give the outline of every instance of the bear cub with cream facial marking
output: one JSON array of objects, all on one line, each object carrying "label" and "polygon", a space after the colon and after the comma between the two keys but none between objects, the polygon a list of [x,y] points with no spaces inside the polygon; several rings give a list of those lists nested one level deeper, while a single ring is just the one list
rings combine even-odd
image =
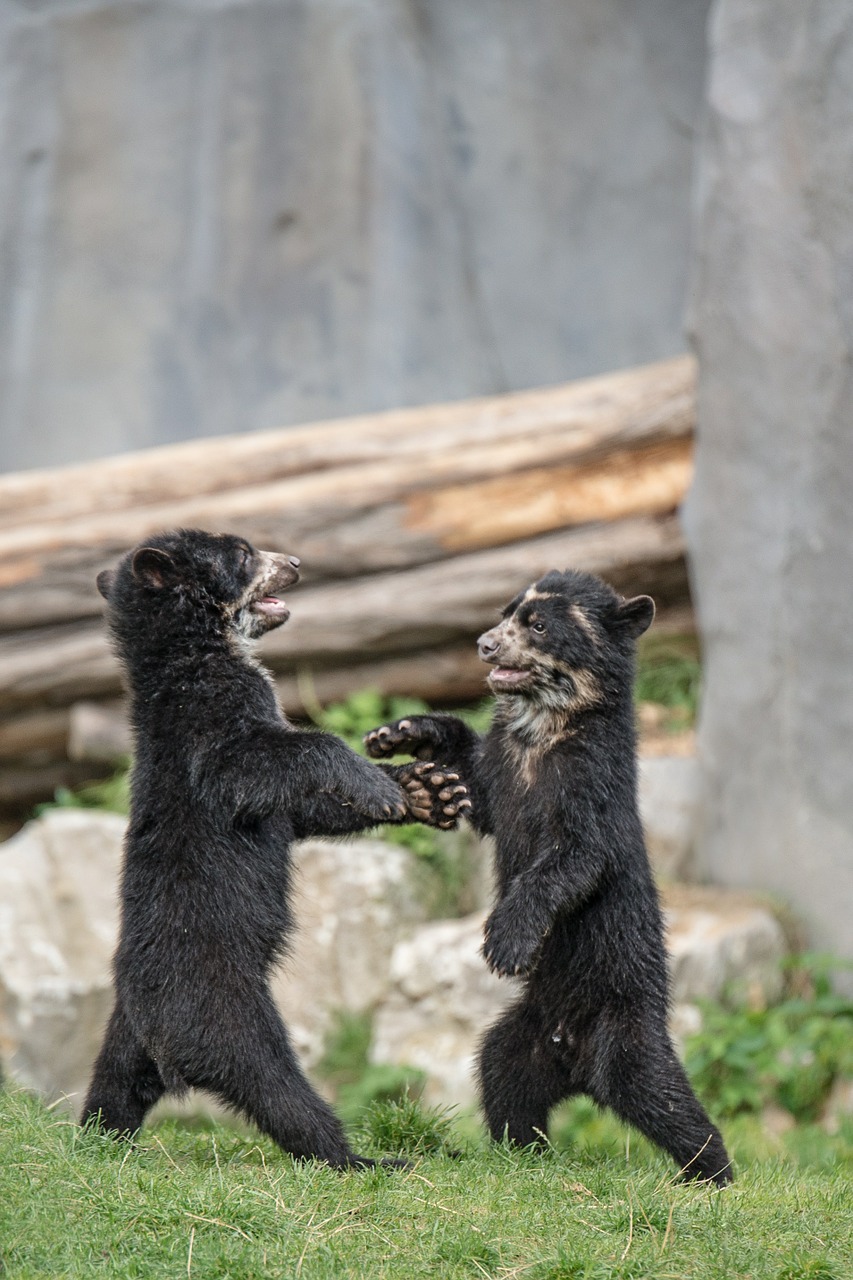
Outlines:
[{"label": "bear cub with cream facial marking", "polygon": [[672,1156],[685,1176],[725,1184],[733,1177],[723,1141],[695,1096],[672,1047],[667,1028],[669,989],[662,917],[638,815],[633,687],[636,639],[651,625],[655,606],[647,595],[625,600],[604,582],[586,573],[553,571],[517,596],[505,609],[500,623],[478,639],[480,657],[492,667],[488,680],[497,700],[492,727],[482,739],[459,719],[441,714],[409,717],[373,731],[365,740],[369,754],[377,757],[402,752],[445,763],[469,785],[474,828],[496,836],[497,902],[485,926],[484,956],[495,973],[523,977],[522,994],[486,1035],[480,1051],[479,1075],[482,1103],[492,1137],[527,1146],[545,1137],[550,1110],[562,1100],[581,1093],[612,1109]]},{"label": "bear cub with cream facial marking", "polygon": [[348,834],[379,823],[417,821],[449,828],[468,801],[457,779],[429,765],[375,766],[330,734],[296,730],[283,718],[269,674],[251,656],[250,644],[290,615],[281,593],[298,580],[298,558],[256,550],[241,538],[186,530],[157,536],[126,555],[116,569],[99,574],[98,587],[107,600],[109,623],[129,688],[135,741],[131,810],[122,875],[120,936],[114,962],[115,1004],[84,1107],[83,1120],[122,1134],[136,1132],[148,1110],[164,1095],[199,1087],[245,1115],[285,1150],[300,1158],[317,1157],[338,1168],[376,1163],[351,1151],[339,1120],[303,1075],[269,990],[270,972],[286,950],[293,925],[289,904],[291,842],[307,836]]}]

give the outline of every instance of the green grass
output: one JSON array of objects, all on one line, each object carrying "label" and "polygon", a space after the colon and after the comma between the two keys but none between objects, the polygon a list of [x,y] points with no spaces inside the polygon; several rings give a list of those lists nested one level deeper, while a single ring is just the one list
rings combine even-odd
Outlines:
[{"label": "green grass", "polygon": [[20,1091],[0,1094],[0,1273],[9,1278],[117,1277],[258,1278],[281,1277],[323,1280],[334,1277],[531,1277],[535,1280],[599,1280],[604,1277],[715,1280],[849,1280],[853,1273],[853,1205],[850,1192],[853,1143],[814,1132],[805,1153],[735,1121],[727,1132],[738,1163],[738,1182],[723,1192],[674,1183],[669,1162],[607,1119],[611,1134],[565,1148],[561,1139],[543,1156],[486,1145],[477,1136],[456,1144],[447,1116],[432,1117],[410,1102],[375,1106],[362,1118],[362,1147],[408,1150],[413,1167],[401,1172],[335,1173],[318,1164],[295,1165],[269,1142],[219,1126],[192,1128],[172,1121],[144,1132],[132,1147],[81,1130]]}]

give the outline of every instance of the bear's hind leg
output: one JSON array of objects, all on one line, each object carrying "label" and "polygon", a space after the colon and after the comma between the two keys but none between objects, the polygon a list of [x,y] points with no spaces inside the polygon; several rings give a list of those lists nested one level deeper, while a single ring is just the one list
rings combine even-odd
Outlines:
[{"label": "bear's hind leg", "polygon": [[141,1126],[145,1115],[167,1090],[155,1062],[138,1041],[120,1004],[116,1002],[95,1067],[81,1118],[81,1124],[93,1122],[103,1129],[126,1135],[133,1135]]},{"label": "bear's hind leg", "polygon": [[198,1046],[189,1055],[194,1065],[185,1071],[190,1084],[213,1093],[229,1106],[242,1113],[283,1149],[298,1159],[319,1159],[339,1169],[355,1166],[371,1166],[379,1162],[355,1154],[349,1146],[342,1125],[328,1104],[313,1088],[302,1072],[284,1027],[271,1000],[264,1000],[260,1007],[243,1011],[230,1022],[227,1043],[212,1046],[210,1062],[199,1061]]},{"label": "bear's hind leg", "polygon": [[720,1134],[695,1096],[683,1068],[665,1035],[632,1025],[627,1035],[613,1034],[599,1042],[595,1074],[589,1092],[598,1104],[608,1106],[623,1120],[632,1125],[673,1158],[685,1178],[710,1181],[722,1186],[732,1181],[731,1163]]},{"label": "bear's hind leg", "polygon": [[533,1010],[523,1004],[514,1007],[488,1031],[481,1046],[479,1072],[481,1099],[486,1121],[492,1138],[499,1142],[505,1137],[518,1146],[543,1145],[546,1139],[549,1114],[553,1107],[573,1093],[570,1074],[551,1041],[550,1033]]}]

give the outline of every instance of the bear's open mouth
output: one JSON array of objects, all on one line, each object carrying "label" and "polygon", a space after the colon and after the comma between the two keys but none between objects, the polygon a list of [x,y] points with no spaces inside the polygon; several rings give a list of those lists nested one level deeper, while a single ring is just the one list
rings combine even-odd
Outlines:
[{"label": "bear's open mouth", "polygon": [[271,595],[266,595],[254,601],[252,605],[253,611],[277,620],[286,620],[289,615],[289,609],[285,601],[279,597]]},{"label": "bear's open mouth", "polygon": [[532,672],[528,669],[500,666],[496,666],[489,673],[488,680],[493,684],[500,687],[515,687],[528,681],[532,676]]}]

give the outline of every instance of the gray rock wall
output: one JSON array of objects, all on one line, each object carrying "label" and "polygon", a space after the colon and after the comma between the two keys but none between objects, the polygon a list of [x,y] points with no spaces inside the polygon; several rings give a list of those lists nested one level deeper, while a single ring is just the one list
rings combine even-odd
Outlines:
[{"label": "gray rock wall", "polygon": [[693,131],[703,92],[705,0],[197,0],[6,0],[0,7],[0,470],[59,463],[162,442],[547,383],[667,356],[682,350]]},{"label": "gray rock wall", "polygon": [[705,693],[699,740],[708,788],[699,860],[706,872],[727,883],[775,889],[810,925],[811,943],[851,956],[853,895],[853,5],[832,0],[720,0],[713,13],[707,130],[701,156],[698,196],[698,254],[692,318],[700,364],[698,470],[687,513],[705,655]]}]

